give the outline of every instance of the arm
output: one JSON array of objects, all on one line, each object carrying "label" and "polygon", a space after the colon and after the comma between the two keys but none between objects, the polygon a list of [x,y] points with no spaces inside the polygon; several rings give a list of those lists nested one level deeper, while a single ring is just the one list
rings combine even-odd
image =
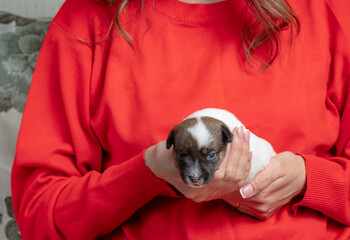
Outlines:
[{"label": "arm", "polygon": [[[340,120],[334,126],[334,133],[337,139],[332,148],[316,156],[300,153],[305,162],[305,167],[299,164],[298,171],[292,172],[283,168],[278,171],[284,171],[285,176],[290,175],[292,179],[299,179],[292,176],[299,176],[300,171],[306,171],[306,184],[304,189],[299,189],[303,196],[301,200],[292,206],[295,215],[300,207],[306,207],[314,209],[335,220],[346,225],[350,225],[350,109],[350,49],[349,44],[350,36],[348,16],[350,5],[348,1],[325,1],[329,10],[328,15],[330,27],[332,31],[332,44],[330,52],[332,59],[329,69],[328,92],[324,103],[329,111]],[[277,161],[273,161],[267,169],[259,174],[252,180],[251,184],[242,188],[248,198],[243,201],[238,195],[233,194],[226,200],[232,203],[239,202],[243,208],[249,206],[250,213],[260,218],[264,219],[274,213],[282,205],[281,198],[276,196],[282,191],[272,191],[276,189],[284,190],[281,187],[285,188],[285,185],[292,182],[282,181],[289,178],[278,178],[279,176],[273,173],[273,169],[278,168],[279,161],[293,161],[295,156],[291,155]],[[286,192],[279,196],[291,198]],[[259,202],[259,206],[252,206],[253,201]],[[299,184],[292,184],[287,185],[292,187]],[[299,162],[298,157],[294,160]]]},{"label": "arm", "polygon": [[143,205],[162,192],[169,191],[166,183],[155,177],[144,164],[143,152],[121,164],[103,170],[103,151],[98,138],[90,124],[90,80],[93,63],[93,50],[87,45],[83,44],[74,36],[70,35],[55,22],[53,22],[44,41],[36,67],[18,139],[18,145],[12,175],[12,184],[14,207],[22,237],[26,239],[92,239],[96,237],[105,235],[117,227]]},{"label": "arm", "polygon": [[[239,210],[254,216],[260,219],[264,219],[268,218],[272,215],[282,206],[288,203],[297,195],[302,195],[302,200],[292,205],[292,210],[296,215],[299,207],[308,207],[323,213],[325,215],[345,225],[350,225],[350,162],[348,154],[349,152],[349,137],[343,138],[343,133],[339,139],[348,139],[342,145],[347,147],[338,153],[348,157],[319,157],[308,155],[302,155],[303,158],[290,152],[286,152],[276,155],[271,161],[268,167],[260,173],[248,184],[242,187],[241,191],[246,199],[242,199],[240,195],[236,193],[226,195],[223,199],[234,206],[239,202]],[[349,132],[349,128],[347,123],[346,128],[342,133]],[[345,121],[350,122],[350,118]]]},{"label": "arm", "polygon": [[251,182],[241,188],[241,192],[242,196],[236,192],[224,196],[223,199],[243,212],[254,216],[260,219],[266,219],[273,215],[278,209],[292,200],[298,195],[302,196],[302,200],[291,207],[295,215],[299,207],[308,207],[318,211],[335,220],[346,225],[350,225],[350,136],[350,119],[349,96],[347,96],[346,104],[347,108],[342,111],[338,141],[334,147],[335,157],[326,156],[322,157],[302,154],[298,155],[288,152],[281,153],[272,158],[268,167],[254,177]]},{"label": "arm", "polygon": [[[297,195],[303,195],[302,200],[292,206],[293,212],[296,214],[299,207],[308,207],[323,213],[325,215],[345,225],[350,225],[350,124],[350,83],[350,79],[349,66],[341,69],[334,69],[334,79],[329,88],[329,95],[327,101],[328,106],[332,109],[335,114],[340,116],[339,127],[335,126],[335,128],[338,133],[338,138],[335,144],[331,150],[319,156],[315,156],[304,154],[297,155],[289,152],[281,153],[272,158],[268,167],[260,173],[248,184],[242,187],[241,191],[246,199],[242,199],[240,195],[236,193],[225,195],[223,199],[234,206],[239,206],[239,210],[252,215],[260,219],[265,219],[269,217],[274,213],[282,206],[289,202]],[[344,66],[338,62],[339,61],[346,59],[342,57],[334,59],[334,66]]]},{"label": "arm", "polygon": [[259,219],[264,220],[271,216],[280,208],[291,201],[294,197],[303,193],[305,186],[306,179],[304,159],[301,157],[290,152],[282,152],[273,157],[267,167],[253,178],[251,182],[241,188],[239,192],[233,192],[222,197],[223,200],[235,207],[242,212],[254,216]]},{"label": "arm", "polygon": [[327,107],[334,115],[339,117],[339,123],[333,127],[337,135],[337,139],[331,151],[323,155],[317,156],[312,156],[305,154],[301,154],[305,160],[307,172],[307,186],[305,194],[301,201],[293,206],[294,211],[303,206],[309,207],[319,211],[332,218],[346,225],[350,226],[350,44],[350,25],[348,19],[348,14],[350,10],[350,5],[348,1],[332,2],[328,0],[330,12],[329,17],[334,29],[335,40],[334,47],[332,54],[332,63],[329,70],[331,74],[328,86],[328,93],[326,101]]}]

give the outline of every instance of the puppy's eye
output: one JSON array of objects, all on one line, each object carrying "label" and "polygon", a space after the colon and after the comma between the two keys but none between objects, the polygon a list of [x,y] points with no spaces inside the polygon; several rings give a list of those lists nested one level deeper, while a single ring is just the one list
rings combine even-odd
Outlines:
[{"label": "puppy's eye", "polygon": [[214,152],[209,153],[206,157],[208,159],[206,160],[210,160],[208,161],[213,160],[216,158],[217,154]]},{"label": "puppy's eye", "polygon": [[187,154],[183,153],[177,153],[178,158],[182,160],[186,158],[187,156]]}]

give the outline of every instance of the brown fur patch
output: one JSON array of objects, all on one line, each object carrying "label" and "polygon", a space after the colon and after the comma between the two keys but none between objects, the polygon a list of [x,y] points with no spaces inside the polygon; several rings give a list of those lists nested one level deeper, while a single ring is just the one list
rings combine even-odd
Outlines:
[{"label": "brown fur patch", "polygon": [[173,132],[174,130],[174,143],[175,149],[179,151],[183,151],[186,149],[194,149],[198,148],[197,142],[196,141],[187,130],[188,129],[193,126],[197,124],[198,120],[194,118],[190,118],[192,119],[187,119],[182,122],[174,127]]},{"label": "brown fur patch", "polygon": [[[199,148],[197,141],[188,130],[197,124],[198,120],[194,118],[187,119],[174,127],[171,133],[171,139],[177,153],[176,156],[177,164],[179,168],[181,177],[185,183],[191,184],[190,177],[193,171],[202,173],[199,177],[200,185],[208,183],[212,178],[216,170],[220,165],[226,153],[227,142],[224,135],[223,127],[227,128],[222,121],[209,117],[200,117],[203,123],[211,135],[211,142],[206,146]],[[206,156],[210,153],[215,153],[219,155],[214,160],[208,160]],[[194,170],[193,167],[195,164],[199,164],[198,167],[201,170]]]},{"label": "brown fur patch", "polygon": [[[187,130],[197,124],[198,120],[195,118],[191,118],[185,120],[179,124],[174,127],[174,144],[175,148],[188,149],[196,149],[198,152],[198,145],[196,141]],[[211,133],[213,140],[209,146],[204,147],[200,150],[204,156],[215,149],[223,149],[226,147],[226,143],[223,140],[222,125],[223,125],[222,121],[209,117],[201,117],[201,119],[206,126],[209,132]]]}]

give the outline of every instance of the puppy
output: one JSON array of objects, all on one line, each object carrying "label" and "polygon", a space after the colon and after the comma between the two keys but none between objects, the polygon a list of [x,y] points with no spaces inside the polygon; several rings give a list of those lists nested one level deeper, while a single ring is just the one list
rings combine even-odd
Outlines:
[{"label": "puppy", "polygon": [[[192,187],[201,187],[210,182],[223,159],[225,155],[228,143],[232,142],[233,138],[232,130],[241,126],[245,129],[241,122],[231,113],[225,110],[212,108],[208,108],[193,113],[172,129],[167,139],[166,146],[168,150],[173,144],[176,156],[177,165],[180,171],[180,175],[183,181]],[[250,132],[250,149],[252,152],[251,169],[246,180],[247,184],[257,173],[265,168],[275,153],[271,145],[266,141],[258,137]]]}]

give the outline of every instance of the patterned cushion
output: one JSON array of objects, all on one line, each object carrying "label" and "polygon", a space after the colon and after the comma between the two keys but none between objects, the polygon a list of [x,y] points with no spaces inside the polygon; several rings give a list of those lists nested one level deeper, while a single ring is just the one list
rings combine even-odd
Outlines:
[{"label": "patterned cushion", "polygon": [[13,211],[12,204],[10,180],[11,173],[11,169],[15,153],[15,149],[18,131],[30,84],[34,68],[40,48],[48,27],[50,23],[50,19],[31,19],[25,18],[4,12],[0,12],[0,134],[0,232],[0,239],[7,239],[14,240],[21,239],[20,235]]}]

